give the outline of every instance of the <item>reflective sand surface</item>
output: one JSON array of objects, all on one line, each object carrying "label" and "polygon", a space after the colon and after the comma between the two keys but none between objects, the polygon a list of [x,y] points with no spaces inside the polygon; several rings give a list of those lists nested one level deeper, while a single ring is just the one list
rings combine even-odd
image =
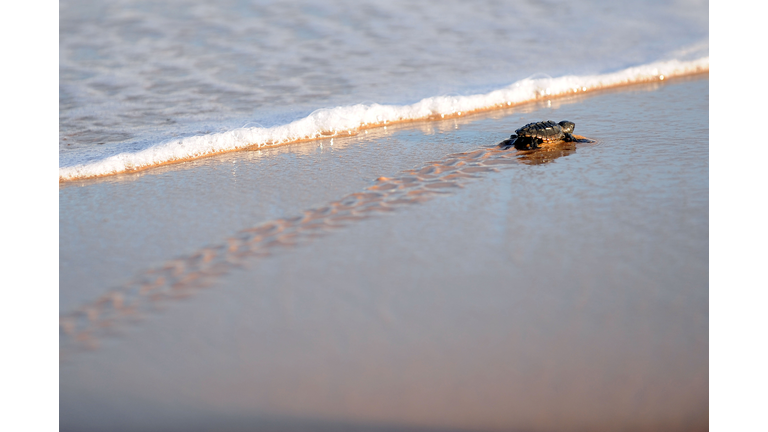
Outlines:
[{"label": "reflective sand surface", "polygon": [[[479,178],[456,180],[449,192],[372,217],[355,218],[295,246],[275,245],[267,256],[247,255],[209,280],[210,289],[190,291],[185,300],[143,301],[140,321],[118,320],[94,351],[72,351],[61,365],[61,418],[63,430],[254,430],[336,430],[343,428],[370,430],[682,430],[707,428],[708,409],[708,80],[703,77],[656,87],[645,86],[537,107],[531,112],[498,113],[472,119],[402,128],[382,136],[326,143],[274,149],[271,158],[242,152],[143,174],[62,187],[61,211],[80,218],[77,226],[61,221],[61,308],[64,315],[146,270],[226,241],[241,230],[316,209],[352,193],[376,190],[376,177],[402,178],[412,175],[427,183],[429,161],[448,163],[451,153],[475,150],[501,140],[522,123],[545,119],[575,121],[576,132],[598,140],[545,163],[498,163],[496,172],[474,172]],[[132,202],[158,215],[149,226],[135,222],[140,211]]]}]

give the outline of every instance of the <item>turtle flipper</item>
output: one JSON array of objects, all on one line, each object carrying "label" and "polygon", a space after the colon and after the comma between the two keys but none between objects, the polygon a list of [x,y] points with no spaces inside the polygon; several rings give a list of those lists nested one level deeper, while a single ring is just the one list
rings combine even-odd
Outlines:
[{"label": "turtle flipper", "polygon": [[518,137],[514,145],[517,150],[531,150],[539,148],[539,144],[543,142],[540,138],[526,137]]},{"label": "turtle flipper", "polygon": [[498,147],[503,148],[501,149],[506,150],[515,145],[516,140],[518,139],[517,135],[513,134],[512,134],[509,139],[506,139],[502,141],[498,144]]},{"label": "turtle flipper", "polygon": [[505,139],[498,144],[498,148],[499,147],[505,150],[513,146],[514,144],[514,140],[510,139]]},{"label": "turtle flipper", "polygon": [[531,141],[530,137],[517,137],[519,138],[515,141],[514,146],[517,150],[526,150],[530,148]]},{"label": "turtle flipper", "polygon": [[584,137],[578,138],[572,134],[566,132],[565,136],[564,141],[570,142],[583,143],[594,143],[595,141],[585,138]]}]

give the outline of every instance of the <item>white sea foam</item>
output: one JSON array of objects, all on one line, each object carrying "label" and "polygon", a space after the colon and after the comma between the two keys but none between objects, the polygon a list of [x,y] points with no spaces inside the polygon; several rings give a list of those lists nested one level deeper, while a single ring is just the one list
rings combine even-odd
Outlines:
[{"label": "white sea foam", "polygon": [[115,147],[112,155],[93,160],[87,160],[81,155],[61,155],[59,175],[61,181],[109,175],[251,147],[265,147],[332,136],[343,136],[353,134],[364,128],[385,125],[389,123],[464,115],[470,112],[517,104],[534,100],[590,91],[619,85],[662,80],[672,77],[707,71],[709,67],[709,56],[690,61],[669,60],[642,65],[607,74],[549,78],[523,79],[508,86],[488,93],[465,96],[443,96],[429,97],[410,105],[398,105],[362,104],[317,110],[305,118],[283,125],[264,127],[241,128],[225,132],[168,140],[154,144],[148,144],[143,148],[134,144]]}]

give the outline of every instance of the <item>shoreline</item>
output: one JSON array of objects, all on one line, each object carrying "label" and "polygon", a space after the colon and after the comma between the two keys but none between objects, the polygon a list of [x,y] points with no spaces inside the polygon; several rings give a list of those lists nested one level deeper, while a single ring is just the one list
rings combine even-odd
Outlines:
[{"label": "shoreline", "polygon": [[[501,110],[472,118],[398,127],[344,139],[233,154],[121,178],[77,183],[60,188],[59,350],[63,430],[194,429],[227,418],[242,418],[242,429],[288,429],[293,419],[305,419],[306,430],[322,430],[321,419],[366,425],[392,424],[392,431],[419,424],[426,430],[616,430],[698,430],[707,420],[708,135],[709,82],[703,75],[669,87],[655,84],[529,105],[532,109]],[[575,119],[578,132],[596,141],[595,145],[562,145],[531,152],[501,151],[491,146],[514,124],[544,117]]]},{"label": "shoreline", "polygon": [[[659,74],[644,78],[637,78],[630,82],[623,81],[602,85],[588,87],[584,86],[582,90],[570,88],[563,92],[550,94],[539,94],[534,98],[516,102],[499,103],[480,108],[443,114],[432,114],[424,117],[400,119],[391,121],[386,120],[374,123],[366,123],[349,129],[345,132],[336,132],[322,131],[316,136],[278,142],[268,141],[263,144],[249,144],[244,146],[211,151],[201,154],[170,159],[164,162],[152,163],[143,166],[119,169],[106,173],[90,175],[72,175],[65,177],[61,174],[62,168],[59,168],[59,184],[66,183],[72,181],[108,177],[119,174],[140,172],[162,166],[187,162],[238,151],[250,151],[256,149],[265,149],[297,144],[331,138],[355,136],[364,131],[398,125],[413,123],[423,123],[441,121],[518,107],[544,100],[550,100],[582,95],[644,84],[655,83],[661,84],[700,75],[709,74],[709,64],[703,70],[698,65],[696,71],[665,75]],[[634,68],[630,68],[616,73],[618,74]]]}]

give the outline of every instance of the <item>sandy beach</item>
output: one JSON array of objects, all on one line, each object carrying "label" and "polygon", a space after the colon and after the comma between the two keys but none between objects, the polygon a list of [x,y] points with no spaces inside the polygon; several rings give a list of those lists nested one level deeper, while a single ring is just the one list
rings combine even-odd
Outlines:
[{"label": "sandy beach", "polygon": [[[60,184],[61,431],[112,430],[520,430],[707,430],[708,422],[709,79],[707,74],[539,102],[447,120],[397,125],[352,136],[251,151],[240,151],[135,173]],[[575,121],[576,133],[596,141],[531,153],[501,152],[493,146],[523,124],[546,119]]]}]

